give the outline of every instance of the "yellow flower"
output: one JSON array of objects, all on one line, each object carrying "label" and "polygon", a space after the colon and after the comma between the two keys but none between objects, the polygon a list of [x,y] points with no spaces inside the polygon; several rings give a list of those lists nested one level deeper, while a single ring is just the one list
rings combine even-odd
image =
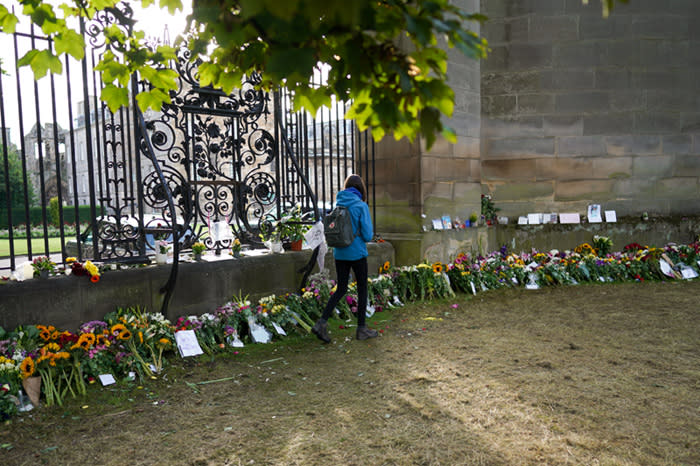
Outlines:
[{"label": "yellow flower", "polygon": [[443,266],[441,262],[435,262],[434,264],[433,262],[432,268],[434,273],[441,273],[443,270]]},{"label": "yellow flower", "polygon": [[390,263],[391,262],[387,261],[383,264],[383,269],[385,272],[389,270],[390,268]]},{"label": "yellow flower", "polygon": [[92,276],[100,276],[99,269],[89,260],[87,260],[83,266],[86,271]]},{"label": "yellow flower", "polygon": [[25,379],[33,374],[35,370],[35,364],[31,357],[26,357],[20,365],[20,370],[22,374],[22,378]]},{"label": "yellow flower", "polygon": [[73,257],[67,257],[65,260],[66,263],[72,263],[77,261],[77,258]]},{"label": "yellow flower", "polygon": [[163,347],[167,347],[171,345],[171,341],[168,339],[164,337],[158,340],[159,345]]},{"label": "yellow flower", "polygon": [[52,343],[48,343],[44,348],[48,351],[58,351],[60,350],[60,346],[57,343],[53,342]]}]

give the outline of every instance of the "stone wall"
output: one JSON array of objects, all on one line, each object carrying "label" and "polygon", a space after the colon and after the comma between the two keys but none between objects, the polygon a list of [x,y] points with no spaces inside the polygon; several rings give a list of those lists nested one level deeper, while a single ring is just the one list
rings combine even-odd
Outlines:
[{"label": "stone wall", "polygon": [[[21,282],[8,282],[0,286],[0,326],[8,330],[23,324],[50,324],[62,329],[75,330],[81,323],[99,319],[120,307],[138,306],[149,311],[160,311],[164,296],[159,290],[167,281],[171,270],[170,266],[154,266],[143,268],[106,272],[99,283],[94,284],[84,277],[53,277],[46,280],[33,279]],[[180,316],[211,312],[240,294],[255,302],[260,298],[272,294],[280,295],[297,290],[303,277],[298,271],[309,262],[311,250],[298,252],[286,252],[282,254],[263,254],[211,262],[181,263],[175,290],[172,296],[167,317],[172,320]],[[394,264],[394,251],[390,243],[369,243],[368,267],[371,277],[387,259]],[[332,253],[325,257],[325,265],[333,278],[335,273]],[[318,272],[318,266],[314,266],[314,273]]]},{"label": "stone wall", "polygon": [[481,0],[481,12],[490,18],[481,29],[493,50],[481,64],[482,119],[481,124],[481,181],[505,215],[515,216],[531,212],[584,212],[587,204],[598,203],[623,215],[647,212],[665,215],[700,213],[700,61],[700,2],[693,0],[660,1],[633,0],[626,4],[617,4],[608,20],[601,17],[601,3],[592,0],[587,6],[580,0]]}]

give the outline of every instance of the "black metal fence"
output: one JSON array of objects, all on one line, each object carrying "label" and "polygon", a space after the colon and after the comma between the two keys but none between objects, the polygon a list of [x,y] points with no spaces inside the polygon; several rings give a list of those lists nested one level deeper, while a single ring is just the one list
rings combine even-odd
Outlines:
[{"label": "black metal fence", "polygon": [[[2,37],[1,49],[12,51],[12,57],[3,59],[0,92],[1,157],[0,162],[0,271],[5,274],[37,256],[49,255],[58,263],[70,256],[106,262],[147,262],[159,238],[172,242],[175,252],[186,251],[197,240],[218,253],[230,247],[235,238],[254,247],[260,245],[260,225],[283,214],[289,208],[300,203],[311,223],[330,209],[345,177],[362,165],[372,200],[373,145],[368,134],[362,134],[344,117],[347,105],[340,101],[314,115],[291,111],[288,92],[284,89],[270,95],[253,89],[259,77],[252,76],[231,95],[198,86],[195,65],[188,61],[189,52],[183,48],[172,66],[179,72],[180,88],[161,112],[140,112],[134,103],[113,113],[98,99],[103,85],[93,68],[111,45],[105,43],[103,30],[113,24],[128,31],[132,11],[126,2],[114,10],[100,11],[93,20],[80,25],[88,46],[84,60],[64,59],[62,75],[52,73],[36,82],[27,67],[18,68],[17,61],[26,50],[52,47],[52,42],[32,29]],[[132,89],[150,85],[133,77]]]}]

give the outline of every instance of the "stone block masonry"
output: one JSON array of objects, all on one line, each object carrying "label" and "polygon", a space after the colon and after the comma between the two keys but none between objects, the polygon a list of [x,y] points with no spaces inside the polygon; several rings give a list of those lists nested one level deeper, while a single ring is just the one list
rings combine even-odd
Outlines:
[{"label": "stone block masonry", "polygon": [[[482,31],[496,53],[482,62],[482,139],[481,144],[482,184],[504,211],[515,214],[514,209],[526,209],[531,212],[577,204],[608,202],[615,205],[619,215],[636,215],[644,211],[659,209],[658,214],[670,214],[685,203],[689,214],[695,214],[700,196],[700,174],[695,161],[700,131],[700,58],[700,36],[695,25],[700,24],[700,2],[682,1],[669,3],[646,1],[617,4],[609,19],[602,18],[599,1],[584,5],[581,0],[516,1],[512,0],[481,0],[481,12],[489,18]],[[551,182],[551,195],[543,195],[541,182]],[[516,181],[518,195],[501,184]],[[530,162],[537,160],[533,177]],[[649,204],[655,196],[660,197],[655,205]]]}]

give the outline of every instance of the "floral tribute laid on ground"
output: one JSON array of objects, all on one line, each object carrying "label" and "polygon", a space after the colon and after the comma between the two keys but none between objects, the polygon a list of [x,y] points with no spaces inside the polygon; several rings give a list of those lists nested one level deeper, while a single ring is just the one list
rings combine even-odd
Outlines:
[{"label": "floral tribute laid on ground", "polygon": [[[234,353],[247,344],[262,343],[296,332],[307,335],[335,287],[334,281],[317,274],[300,294],[292,293],[282,296],[268,296],[255,303],[240,295],[209,313],[197,316],[182,316],[173,323],[157,313],[151,313],[137,307],[116,310],[99,321],[86,322],[75,332],[58,329],[48,323],[22,326],[10,331],[0,328],[0,421],[9,420],[19,412],[34,409],[41,405],[61,405],[67,397],[86,397],[88,384],[98,383],[106,385],[127,379],[143,382],[163,375],[169,358],[186,356],[179,337],[191,335],[201,352],[212,356],[222,352]],[[545,286],[599,282],[694,279],[700,271],[700,242],[683,245],[672,244],[662,248],[628,244],[619,252],[612,252],[612,243],[607,237],[595,236],[591,244],[585,243],[570,251],[511,253],[504,247],[485,256],[461,253],[450,263],[423,263],[413,266],[393,267],[387,261],[369,281],[369,314],[400,306],[407,302],[449,297],[457,293],[473,294],[505,287],[524,287],[531,289]],[[358,306],[354,283],[337,308],[337,318],[353,326]],[[87,263],[85,275],[98,276]]]}]

